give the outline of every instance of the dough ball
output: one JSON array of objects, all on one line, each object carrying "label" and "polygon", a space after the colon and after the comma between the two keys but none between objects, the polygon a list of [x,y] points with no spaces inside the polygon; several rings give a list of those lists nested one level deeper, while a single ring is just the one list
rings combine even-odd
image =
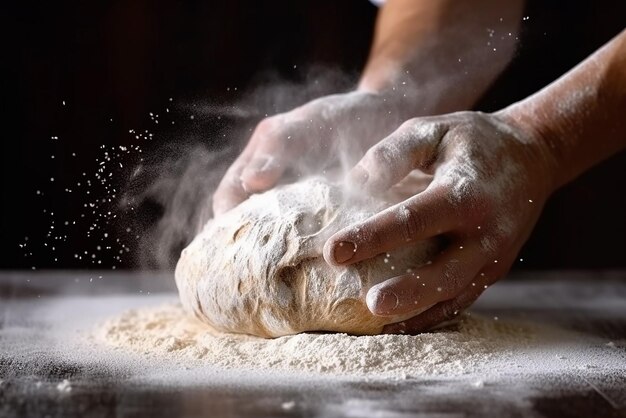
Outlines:
[{"label": "dough ball", "polygon": [[322,178],[311,178],[298,183],[281,186],[261,194],[254,195],[234,209],[208,222],[201,232],[183,252],[176,268],[176,281],[184,308],[216,329],[227,332],[250,334],[265,337],[275,337],[309,331],[333,331],[360,335],[380,333],[384,325],[408,318],[373,316],[366,306],[365,297],[370,287],[394,276],[416,268],[428,261],[438,248],[434,241],[423,242],[346,267],[329,266],[322,258],[321,249],[327,238],[340,229],[355,222],[365,219],[396,202],[344,196],[339,187]]}]

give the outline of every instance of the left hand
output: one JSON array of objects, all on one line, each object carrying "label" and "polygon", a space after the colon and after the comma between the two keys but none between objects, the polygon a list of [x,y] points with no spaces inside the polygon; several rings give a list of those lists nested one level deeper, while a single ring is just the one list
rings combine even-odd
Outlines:
[{"label": "left hand", "polygon": [[472,303],[491,284],[506,274],[533,228],[544,204],[554,187],[552,157],[549,147],[530,131],[515,124],[503,111],[497,114],[486,114],[478,112],[460,112],[447,115],[409,120],[389,136],[370,149],[349,174],[348,181],[355,187],[372,194],[387,190],[415,170],[433,175],[432,180],[426,189],[362,222],[343,229],[329,238],[324,247],[324,258],[332,265],[352,264],[440,234],[447,238],[447,247],[429,263],[412,272],[393,277],[370,288],[366,298],[369,309],[375,314],[383,316],[408,315],[433,305],[430,309],[404,322],[386,326],[385,332],[421,332],[455,316]]}]

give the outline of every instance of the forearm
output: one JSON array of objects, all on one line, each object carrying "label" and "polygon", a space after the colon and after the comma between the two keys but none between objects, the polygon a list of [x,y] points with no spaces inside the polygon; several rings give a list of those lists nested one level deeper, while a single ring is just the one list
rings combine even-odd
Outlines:
[{"label": "forearm", "polygon": [[622,149],[626,148],[626,29],[611,41],[557,81],[530,97],[503,110],[501,114],[526,130],[543,145],[546,162],[550,165],[550,172],[554,173],[553,182],[555,189],[568,182],[592,166]]},{"label": "forearm", "polygon": [[515,48],[518,28],[522,15],[524,1],[475,0],[471,1],[445,0],[389,0],[380,11],[376,26],[375,36],[369,59],[359,85],[359,89],[384,94],[401,102],[406,117],[449,112],[471,108],[508,63],[513,55]]}]

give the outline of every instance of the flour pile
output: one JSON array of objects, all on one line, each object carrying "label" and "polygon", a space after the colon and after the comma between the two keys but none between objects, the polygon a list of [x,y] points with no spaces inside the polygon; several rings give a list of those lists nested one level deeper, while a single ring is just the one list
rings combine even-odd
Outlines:
[{"label": "flour pile", "polygon": [[154,359],[169,360],[188,367],[212,366],[242,370],[279,370],[289,372],[360,376],[376,378],[395,377],[403,378],[433,375],[457,375],[473,372],[494,358],[505,359],[515,351],[529,346],[535,334],[533,329],[524,325],[471,315],[464,316],[460,324],[454,328],[416,336],[400,335],[352,336],[345,334],[302,334],[271,339],[220,333],[186,314],[179,304],[167,304],[162,306],[130,310],[103,324],[95,334],[96,339],[115,349],[137,353]]}]

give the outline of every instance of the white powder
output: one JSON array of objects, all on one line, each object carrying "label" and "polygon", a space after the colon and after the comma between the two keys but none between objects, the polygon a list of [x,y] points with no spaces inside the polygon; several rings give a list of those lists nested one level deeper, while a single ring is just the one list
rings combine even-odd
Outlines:
[{"label": "white powder", "polygon": [[57,390],[62,393],[67,393],[71,392],[72,389],[70,381],[66,379],[64,379],[56,386]]},{"label": "white powder", "polygon": [[534,329],[526,325],[472,315],[465,315],[456,328],[414,336],[403,335],[353,336],[342,334],[302,334],[271,339],[264,339],[249,336],[219,333],[186,314],[178,303],[130,310],[104,323],[95,334],[97,339],[116,349],[138,353],[146,357],[172,361],[188,367],[212,365],[228,369],[251,370],[279,370],[291,372],[305,372],[326,375],[346,375],[376,378],[396,377],[403,378],[431,375],[458,375],[472,372],[494,358],[506,359],[512,352],[529,346],[535,334]]}]

